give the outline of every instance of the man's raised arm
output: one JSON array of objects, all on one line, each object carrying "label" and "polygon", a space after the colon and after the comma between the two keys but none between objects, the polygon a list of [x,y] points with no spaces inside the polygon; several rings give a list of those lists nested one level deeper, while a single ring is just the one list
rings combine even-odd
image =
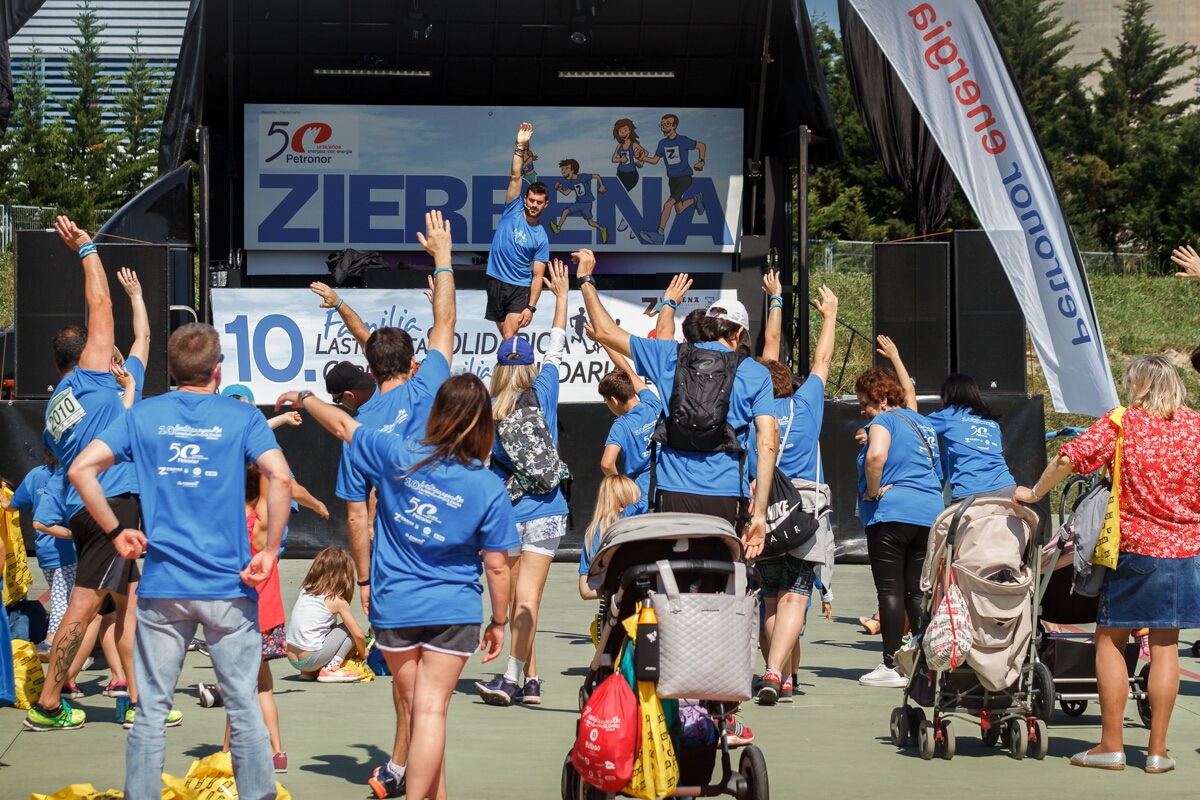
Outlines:
[{"label": "man's raised arm", "polygon": [[584,280],[591,277],[595,264],[595,255],[590,249],[582,249],[571,254],[572,260],[578,265],[577,274],[586,309],[594,332],[593,336],[594,340],[626,357],[631,357],[630,334],[618,326],[601,303],[593,280]]},{"label": "man's raised arm", "polygon": [[370,335],[369,331],[358,314],[342,299],[334,289],[319,281],[310,284],[310,289],[322,298],[320,308],[331,309],[337,311],[348,331],[356,340],[361,348],[365,349],[366,342]]},{"label": "man's raised arm", "polygon": [[518,131],[510,172],[510,181],[506,194],[506,205],[521,195],[523,162],[532,134],[532,127],[528,122],[523,122]]},{"label": "man's raised arm", "polygon": [[55,224],[56,230],[66,245],[80,255],[85,275],[85,298],[88,310],[88,332],[87,341],[78,365],[82,369],[96,371],[108,371],[114,345],[114,323],[108,283],[101,260],[87,232],[80,229],[66,216],[57,216]]}]

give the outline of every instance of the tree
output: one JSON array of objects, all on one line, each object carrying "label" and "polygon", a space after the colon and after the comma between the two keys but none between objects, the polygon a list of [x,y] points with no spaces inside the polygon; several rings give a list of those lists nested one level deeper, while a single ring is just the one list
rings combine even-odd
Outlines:
[{"label": "tree", "polygon": [[113,169],[112,182],[114,209],[131,199],[152,180],[156,172],[158,139],[167,98],[165,70],[151,65],[140,56],[140,35],[135,34],[130,54],[130,64],[122,76],[123,89],[115,96],[116,113],[119,129],[113,140]]},{"label": "tree", "polygon": [[51,94],[44,80],[44,60],[35,43],[28,59],[15,76],[13,112],[4,148],[0,155],[0,173],[4,178],[0,191],[0,198],[6,203],[18,205],[56,205],[62,197],[62,164],[65,144],[63,126],[55,119],[48,116]]},{"label": "tree", "polygon": [[72,47],[63,49],[66,62],[65,74],[78,93],[59,103],[66,114],[66,143],[64,205],[67,212],[85,227],[91,227],[97,209],[108,202],[111,195],[112,142],[104,124],[102,103],[110,88],[111,78],[103,75],[100,54],[100,35],[106,27],[100,22],[89,0],[84,0],[74,21],[79,35],[72,38]]}]

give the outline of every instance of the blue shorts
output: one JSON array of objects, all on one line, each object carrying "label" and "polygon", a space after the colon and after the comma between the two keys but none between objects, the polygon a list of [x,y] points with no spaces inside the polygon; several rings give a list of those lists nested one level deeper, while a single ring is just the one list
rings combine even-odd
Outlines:
[{"label": "blue shorts", "polygon": [[568,214],[576,214],[589,221],[592,219],[592,202],[585,203],[576,203],[568,205],[566,210]]},{"label": "blue shorts", "polygon": [[1129,553],[1120,553],[1116,569],[1108,573],[1100,597],[1097,625],[1118,629],[1175,629],[1200,627],[1200,556],[1181,558],[1159,558]]},{"label": "blue shorts", "polygon": [[759,560],[755,564],[762,578],[762,593],[764,597],[774,598],[783,593],[794,593],[806,596],[811,596],[815,578],[814,565],[785,553],[783,556]]}]

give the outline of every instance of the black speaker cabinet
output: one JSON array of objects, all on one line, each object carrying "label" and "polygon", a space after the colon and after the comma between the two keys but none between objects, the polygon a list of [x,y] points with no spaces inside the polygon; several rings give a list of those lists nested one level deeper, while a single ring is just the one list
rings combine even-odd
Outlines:
[{"label": "black speaker cabinet", "polygon": [[[873,250],[873,332],[891,337],[897,346],[919,394],[936,393],[951,369],[950,334],[949,244],[943,243],[918,243],[875,244]],[[874,363],[886,365],[890,363],[876,354]]]},{"label": "black speaker cabinet", "polygon": [[[17,231],[15,240],[16,397],[24,399],[48,399],[59,379],[53,360],[51,341],[55,332],[68,325],[87,325],[83,270],[78,257],[53,231]],[[169,247],[162,245],[124,244],[98,244],[98,251],[108,277],[113,306],[116,345],[126,354],[133,340],[131,302],[116,277],[119,268],[128,267],[136,273],[142,286],[151,332],[150,348],[143,394],[148,397],[168,391],[166,341],[169,333],[168,304]]]},{"label": "black speaker cabinet", "polygon": [[983,391],[1026,392],[1025,352],[1025,325],[1022,312],[1009,280],[986,233],[981,230],[955,231],[951,236],[955,317],[953,341],[956,371],[972,376]]}]

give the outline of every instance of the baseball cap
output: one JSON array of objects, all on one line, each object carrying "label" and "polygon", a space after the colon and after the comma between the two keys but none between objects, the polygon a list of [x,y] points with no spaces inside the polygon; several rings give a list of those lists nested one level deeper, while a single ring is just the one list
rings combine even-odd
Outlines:
[{"label": "baseball cap", "polygon": [[749,330],[749,322],[748,315],[744,306],[741,302],[735,299],[721,299],[714,302],[707,311],[706,316],[724,319]]},{"label": "baseball cap", "polygon": [[242,384],[233,384],[226,387],[221,391],[221,395],[226,397],[241,398],[245,398],[252,406],[255,402],[255,398],[250,388]]},{"label": "baseball cap", "polygon": [[497,352],[497,365],[534,365],[534,354],[532,346],[528,340],[517,336],[505,340],[500,346]]},{"label": "baseball cap", "polygon": [[375,387],[374,379],[364,370],[360,366],[348,361],[342,361],[331,368],[325,375],[326,390],[328,394],[335,396],[351,390],[370,388]]}]

